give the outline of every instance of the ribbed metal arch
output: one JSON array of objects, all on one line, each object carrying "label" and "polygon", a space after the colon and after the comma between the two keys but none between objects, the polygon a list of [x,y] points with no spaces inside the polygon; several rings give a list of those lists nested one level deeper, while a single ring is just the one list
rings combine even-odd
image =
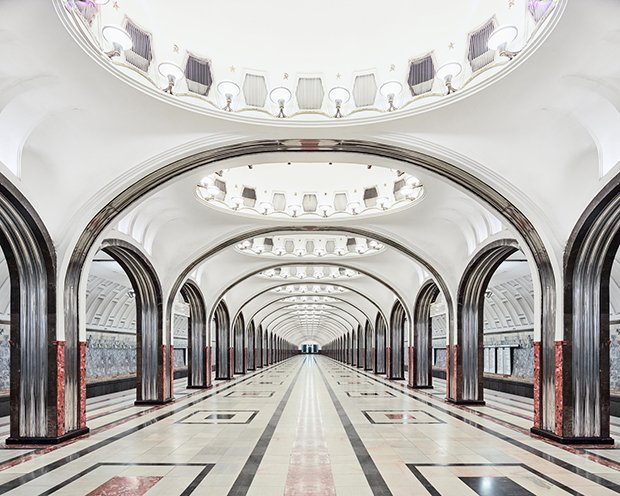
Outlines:
[{"label": "ribbed metal arch", "polygon": [[202,292],[196,283],[191,280],[187,280],[181,288],[180,292],[182,297],[189,305],[190,310],[188,344],[188,387],[205,387],[209,385],[208,377],[209,365],[209,357],[207,351],[207,346],[206,307]]},{"label": "ribbed metal arch", "polygon": [[[124,241],[116,239],[104,240],[100,249],[112,257],[124,270],[131,283],[135,293],[136,311],[137,372],[137,401],[164,401],[172,392],[170,380],[165,381],[161,369],[166,358],[164,353],[163,340],[163,299],[161,285],[155,269],[144,255],[134,246]],[[172,342],[168,336],[168,343]],[[168,329],[169,335],[172,330]]]},{"label": "ribbed metal arch", "polygon": [[428,280],[422,286],[419,291],[414,305],[413,342],[412,358],[409,373],[409,385],[416,387],[432,387],[432,329],[430,313],[431,304],[435,301],[441,291],[433,280]]},{"label": "ribbed metal arch", "polygon": [[386,372],[391,379],[404,379],[404,366],[405,352],[404,348],[405,342],[405,325],[406,315],[404,307],[400,301],[396,301],[391,311],[390,320],[388,345],[386,349],[386,355],[387,359],[386,368]]},{"label": "ribbed metal arch", "polygon": [[557,373],[561,377],[564,396],[561,425],[557,426],[556,433],[567,438],[595,439],[605,442],[614,442],[610,436],[609,413],[610,387],[609,325],[610,315],[610,283],[612,267],[620,245],[620,175],[616,175],[587,207],[579,219],[569,238],[565,252],[564,267],[565,277],[564,300],[565,316],[564,339],[565,345],[556,351],[563,358]]},{"label": "ribbed metal arch", "polygon": [[466,402],[483,402],[483,324],[484,294],[494,273],[504,260],[519,249],[518,243],[514,240],[499,240],[488,245],[476,255],[466,268],[460,282],[457,297],[457,338],[456,365],[458,369],[456,389],[457,393],[455,400]]},{"label": "ribbed metal arch", "polygon": [[216,341],[216,379],[228,379],[232,377],[232,366],[230,354],[230,321],[228,309],[224,301],[222,299],[215,308],[214,314]]}]

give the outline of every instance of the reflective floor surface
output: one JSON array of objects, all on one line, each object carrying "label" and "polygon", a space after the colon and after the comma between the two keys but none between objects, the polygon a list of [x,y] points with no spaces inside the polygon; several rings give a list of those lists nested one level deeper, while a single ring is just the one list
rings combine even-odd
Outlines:
[{"label": "reflective floor surface", "polygon": [[[594,495],[617,494],[620,490],[620,449],[561,446],[529,435],[533,407],[530,399],[485,390],[487,406],[459,407],[444,402],[444,381],[436,381],[433,390],[411,390],[401,381],[390,381],[318,355],[300,356],[230,381],[220,381],[210,390],[185,390],[185,380],[176,380],[176,402],[158,407],[133,406],[134,390],[91,399],[87,406],[90,435],[56,446],[36,449],[4,447],[0,451],[0,494],[115,495],[288,495],[494,495]],[[620,441],[620,419],[613,418],[612,433]],[[8,435],[8,419],[0,419],[0,433]]]}]

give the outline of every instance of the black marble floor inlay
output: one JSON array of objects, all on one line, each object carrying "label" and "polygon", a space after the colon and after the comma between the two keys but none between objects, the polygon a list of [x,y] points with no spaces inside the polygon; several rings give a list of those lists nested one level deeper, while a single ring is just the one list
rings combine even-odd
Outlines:
[{"label": "black marble floor inlay", "polygon": [[209,420],[230,420],[235,417],[236,414],[218,414],[217,413],[209,415],[204,419]]},{"label": "black marble floor inlay", "polygon": [[496,477],[458,477],[463,482],[480,496],[532,496],[534,494],[515,482],[511,478],[498,476]]}]

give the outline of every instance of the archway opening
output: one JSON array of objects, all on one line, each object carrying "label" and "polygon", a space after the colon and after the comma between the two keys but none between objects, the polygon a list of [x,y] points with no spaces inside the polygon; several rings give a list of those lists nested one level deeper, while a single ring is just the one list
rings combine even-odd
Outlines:
[{"label": "archway opening", "polygon": [[86,372],[87,392],[88,396],[138,387],[137,382],[137,325],[136,292],[126,272],[114,258],[103,250],[99,250],[94,257],[87,277],[85,322],[86,328]]},{"label": "archway opening", "polygon": [[[485,387],[499,391],[533,397],[534,365],[534,294],[532,276],[527,260],[520,249],[504,259],[494,272],[484,292],[483,331],[483,369]],[[504,401],[498,394],[487,392],[486,397],[487,403],[499,406]],[[521,405],[520,411],[514,413],[533,415],[533,403],[528,402]]]}]

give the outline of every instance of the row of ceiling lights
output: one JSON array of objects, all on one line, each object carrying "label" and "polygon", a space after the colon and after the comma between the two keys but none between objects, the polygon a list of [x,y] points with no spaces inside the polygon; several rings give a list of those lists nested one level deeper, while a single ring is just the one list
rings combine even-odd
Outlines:
[{"label": "row of ceiling lights", "polygon": [[298,279],[312,278],[317,279],[321,279],[326,277],[326,271],[328,272],[327,277],[332,279],[343,278],[352,278],[359,275],[359,272],[349,269],[345,269],[342,271],[338,268],[321,267],[313,269],[311,274],[308,273],[305,267],[298,267],[292,271],[289,269],[284,267],[276,271],[275,269],[271,269],[261,272],[260,275],[270,278],[286,279],[290,277]]},{"label": "row of ceiling lights", "polygon": [[[518,37],[518,29],[514,24],[497,27],[490,36],[488,42],[488,48],[511,60],[519,52],[507,50],[508,45]],[[120,56],[122,52],[129,50],[134,46],[132,39],[125,29],[117,26],[107,25],[102,30],[102,34],[105,40],[112,45],[113,49],[105,53],[110,57]],[[452,82],[462,71],[463,67],[459,62],[451,61],[438,68],[434,76],[443,82],[449,95],[457,90]],[[176,83],[185,76],[183,70],[175,63],[166,61],[158,64],[158,73],[169,81],[164,91],[171,94]],[[277,117],[282,118],[286,117],[285,108],[292,98],[292,92],[283,85],[270,90],[269,97],[272,102],[278,105],[279,110]],[[241,92],[239,85],[232,81],[221,81],[217,86],[217,90],[226,100],[224,111],[232,112],[232,102]],[[335,106],[335,118],[343,117],[342,106],[350,100],[351,94],[349,90],[343,87],[334,87],[328,93],[328,97]],[[390,81],[383,84],[378,91],[387,100],[389,113],[395,110],[394,100],[403,91],[403,85],[397,81]]]},{"label": "row of ceiling lights", "polygon": [[[384,211],[396,206],[404,201],[413,202],[422,196],[423,187],[419,180],[415,177],[404,173],[404,185],[396,192],[404,198],[400,201],[394,196],[383,195],[376,198],[376,204],[378,208]],[[362,202],[352,198],[347,204],[344,212],[337,211],[333,201],[323,199],[316,209],[315,215],[319,215],[325,218],[335,213],[346,213],[352,215],[357,215],[369,209]],[[224,193],[217,184],[215,174],[204,177],[197,186],[198,195],[205,201],[215,201]],[[294,218],[302,214],[309,214],[304,209],[303,205],[296,198],[300,197],[296,193],[288,201],[285,209],[276,213],[287,214]],[[269,215],[276,212],[273,201],[264,198],[252,209],[263,215]],[[237,194],[222,201],[228,207],[236,211],[244,208],[244,199]],[[322,198],[325,195],[319,195],[315,193]]]},{"label": "row of ceiling lights", "polygon": [[297,286],[293,285],[287,286],[274,288],[273,291],[278,293],[301,294],[311,293],[316,294],[331,294],[342,293],[347,292],[345,288],[338,286],[333,286],[329,285],[325,286],[317,285],[301,285]]},{"label": "row of ceiling lights", "polygon": [[[258,255],[265,253],[265,243],[260,239],[256,239],[252,241],[246,240],[236,245],[236,248],[241,251],[251,251]],[[355,252],[360,255],[372,251],[378,251],[383,249],[383,245],[379,242],[375,240],[370,240],[366,242],[358,241],[355,246]],[[335,247],[334,254],[339,256],[343,256],[350,252],[347,248],[346,244],[342,243]],[[292,253],[296,256],[301,257],[309,254],[304,246],[296,246]],[[277,256],[283,256],[286,252],[285,246],[274,246],[271,253]],[[318,257],[329,255],[323,247],[317,246],[312,254]]]}]

